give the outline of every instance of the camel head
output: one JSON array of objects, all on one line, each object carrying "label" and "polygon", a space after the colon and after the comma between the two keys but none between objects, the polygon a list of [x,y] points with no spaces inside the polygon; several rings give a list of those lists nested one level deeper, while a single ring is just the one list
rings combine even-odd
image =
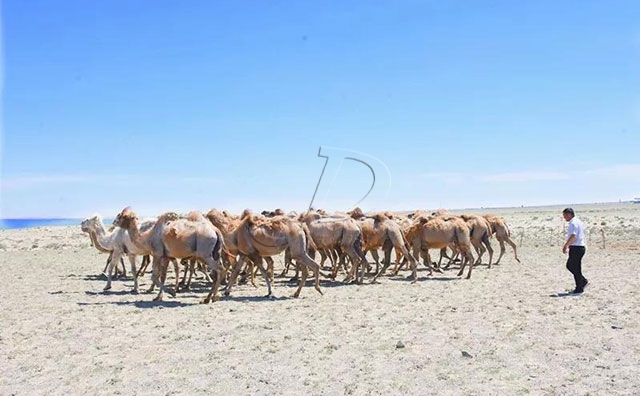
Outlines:
[{"label": "camel head", "polygon": [[313,211],[309,211],[301,214],[298,217],[298,221],[304,222],[308,222],[320,219],[322,216],[318,213]]},{"label": "camel head", "polygon": [[101,217],[98,215],[93,215],[93,216],[82,221],[81,226],[81,230],[86,233],[95,232],[98,228],[102,221]]},{"label": "camel head", "polygon": [[158,217],[157,222],[168,222],[177,220],[181,218],[181,217],[178,213],[172,212],[166,212],[159,216]]},{"label": "camel head", "polygon": [[132,220],[137,220],[137,215],[132,211],[130,207],[126,207],[116,216],[112,224],[115,226],[123,228],[128,228],[130,225]]},{"label": "camel head", "polygon": [[353,218],[357,220],[362,218],[366,216],[364,214],[362,211],[358,206],[351,211],[347,212],[348,215]]}]

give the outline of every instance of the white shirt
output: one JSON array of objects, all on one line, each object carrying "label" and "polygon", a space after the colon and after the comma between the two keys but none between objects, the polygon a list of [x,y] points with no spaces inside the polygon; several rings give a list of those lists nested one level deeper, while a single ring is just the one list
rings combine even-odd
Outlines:
[{"label": "white shirt", "polygon": [[573,217],[569,222],[569,225],[567,231],[567,241],[572,235],[576,234],[576,239],[570,246],[586,246],[585,233],[586,229],[584,225],[577,217]]}]

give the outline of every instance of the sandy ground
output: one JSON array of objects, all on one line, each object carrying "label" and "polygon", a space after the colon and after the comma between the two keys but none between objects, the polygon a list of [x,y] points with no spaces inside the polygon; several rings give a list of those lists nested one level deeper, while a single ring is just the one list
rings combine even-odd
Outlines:
[{"label": "sandy ground", "polygon": [[[194,290],[155,304],[150,294],[130,295],[132,280],[115,281],[111,292],[101,292],[105,282],[100,276],[106,257],[93,249],[78,227],[47,228],[0,232],[0,265],[7,271],[0,281],[0,395],[75,394],[299,394],[362,395],[366,394],[485,395],[591,395],[638,394],[640,390],[640,281],[638,277],[640,254],[640,205],[592,205],[575,207],[580,217],[591,227],[591,238],[583,270],[591,283],[583,296],[563,296],[573,285],[561,251],[563,226],[557,208],[532,208],[493,210],[506,218],[520,247],[522,264],[516,263],[510,249],[499,266],[475,268],[472,280],[456,279],[454,269],[429,279],[422,270],[420,282],[412,285],[401,277],[384,277],[380,284],[360,286],[323,282],[324,297],[307,286],[298,300],[290,298],[294,288],[279,278],[275,287],[276,299],[263,299],[266,289],[261,282],[257,290],[249,285],[236,287],[233,296],[211,305],[198,305],[206,286],[199,280]],[[601,227],[608,241],[602,250]],[[144,289],[150,282],[148,274],[140,285]]]}]

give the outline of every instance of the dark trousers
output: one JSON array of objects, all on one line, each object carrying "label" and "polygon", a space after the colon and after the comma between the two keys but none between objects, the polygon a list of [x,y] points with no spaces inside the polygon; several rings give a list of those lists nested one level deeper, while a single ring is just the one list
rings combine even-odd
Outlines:
[{"label": "dark trousers", "polygon": [[569,251],[569,256],[567,261],[566,268],[573,274],[577,290],[582,290],[587,280],[583,277],[581,265],[582,265],[582,259],[586,252],[586,248],[583,246],[570,246]]}]

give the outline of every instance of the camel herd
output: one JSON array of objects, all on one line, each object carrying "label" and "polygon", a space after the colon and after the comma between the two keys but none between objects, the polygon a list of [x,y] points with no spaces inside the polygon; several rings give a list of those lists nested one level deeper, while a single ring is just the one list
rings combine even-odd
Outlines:
[{"label": "camel herd", "polygon": [[[495,236],[500,245],[500,254],[495,264],[499,263],[505,252],[505,243],[510,245],[518,262],[517,249],[504,218],[491,215],[457,215],[441,210],[431,213],[419,211],[403,216],[386,212],[365,215],[358,207],[350,212],[329,214],[322,210],[313,210],[300,214],[294,212],[286,213],[279,209],[258,215],[246,210],[239,216],[214,209],[205,214],[196,211],[183,215],[171,212],[165,213],[154,219],[140,220],[130,208],[125,208],[116,217],[111,227],[106,228],[98,215],[84,220],[81,225],[82,231],[88,234],[92,243],[100,252],[110,253],[104,272],[107,278],[106,290],[111,288],[114,271],[118,273],[120,263],[125,277],[124,257],[129,260],[134,283],[132,293],[138,293],[138,277],[144,275],[149,264],[152,268],[150,293],[158,286],[159,291],[154,300],[161,301],[165,292],[173,296],[181,289],[189,289],[193,275],[200,271],[212,288],[202,303],[217,301],[220,286],[225,285],[224,294],[228,296],[242,273],[241,282],[250,279],[254,287],[257,270],[263,275],[270,297],[274,275],[274,256],[284,254],[285,267],[280,275],[285,277],[292,264],[296,269],[297,288],[293,296],[298,297],[311,271],[315,289],[321,294],[320,277],[334,280],[341,270],[347,275],[343,282],[360,284],[373,269],[366,256],[369,252],[375,262],[375,270],[371,282],[375,282],[392,264],[391,251],[395,251],[394,276],[408,263],[413,283],[417,280],[417,268],[421,257],[430,275],[448,268],[455,260],[460,262],[459,277],[468,266],[467,280],[471,277],[472,268],[481,263],[483,255],[488,252],[488,269],[492,266],[493,250],[490,240]],[[164,285],[170,262],[175,270],[175,285],[172,290]],[[429,250],[440,250],[439,262],[433,262]],[[137,255],[142,257],[141,270],[136,270]],[[184,267],[184,274],[180,282],[180,265]],[[379,249],[385,254],[380,262]],[[320,256],[319,264],[315,259],[317,252]],[[328,258],[331,267],[324,267]],[[442,259],[449,260],[443,268]]]}]

